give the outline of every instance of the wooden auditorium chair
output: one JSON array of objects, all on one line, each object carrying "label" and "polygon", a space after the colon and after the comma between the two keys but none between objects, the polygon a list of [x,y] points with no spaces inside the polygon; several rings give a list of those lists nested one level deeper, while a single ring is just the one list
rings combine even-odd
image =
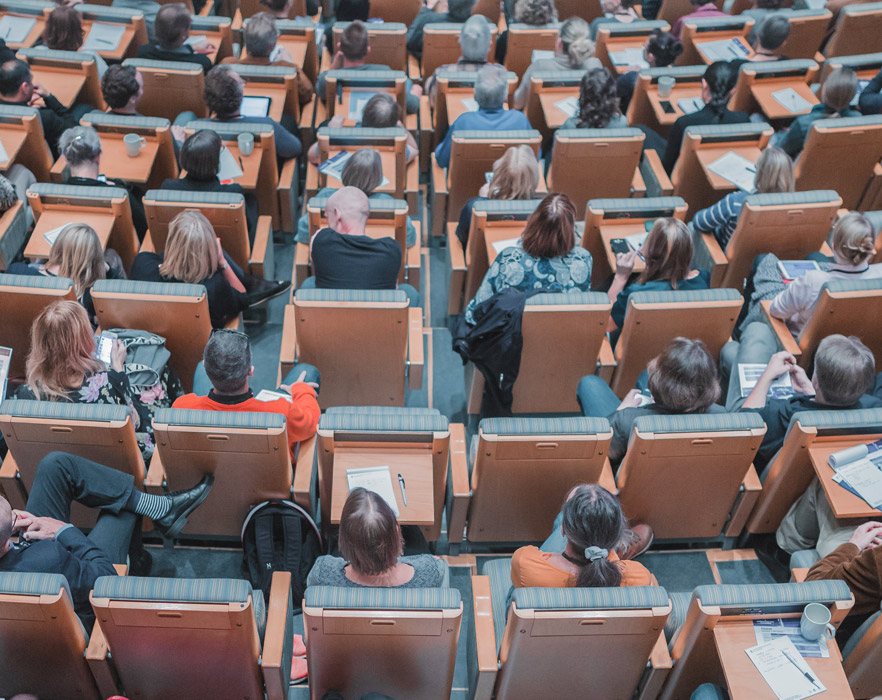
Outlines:
[{"label": "wooden auditorium chair", "polygon": [[[742,46],[746,49],[746,38],[754,27],[755,22],[753,18],[746,16],[714,16],[712,17],[693,17],[684,19],[680,38],[683,44],[683,51],[674,63],[678,66],[685,66],[703,64],[708,65],[715,61],[702,51],[702,46],[708,43],[740,38],[745,41]],[[748,51],[744,51],[743,59],[748,57]]]},{"label": "wooden auditorium chair", "polygon": [[139,47],[149,42],[145,16],[141,10],[136,10],[125,7],[113,7],[104,5],[80,3],[74,7],[82,16],[82,21],[84,36],[87,37],[93,24],[107,24],[118,25],[124,27],[124,33],[117,46],[110,50],[103,52],[105,58],[110,58],[117,61],[135,56]]},{"label": "wooden auditorium chair", "polygon": [[329,70],[326,74],[326,92],[323,103],[317,104],[316,115],[316,124],[321,120],[333,118],[337,112],[342,113],[350,126],[361,119],[349,119],[349,103],[353,92],[387,92],[394,97],[399,104],[402,115],[406,115],[406,95],[405,88],[406,72],[378,68],[370,70],[340,69]]},{"label": "wooden auditorium chair", "polygon": [[855,71],[859,80],[864,80],[869,81],[877,74],[882,66],[882,52],[853,55],[839,56],[827,58],[822,67],[820,75],[821,85],[833,71],[844,67],[848,67]]},{"label": "wooden auditorium chair", "polygon": [[821,63],[818,57],[818,53],[832,19],[832,13],[826,8],[813,9],[791,10],[785,14],[790,23],[790,33],[785,43],[776,50],[775,54],[779,56],[786,56],[792,59],[813,59]]},{"label": "wooden auditorium chair", "polygon": [[29,229],[29,224],[23,203],[19,201],[0,215],[0,272],[4,272],[17,257],[25,244]]},{"label": "wooden auditorium chair", "polygon": [[724,251],[712,233],[703,233],[694,236],[696,244],[695,266],[711,270],[711,286],[741,290],[754,260],[758,255],[772,253],[782,260],[802,260],[810,253],[819,251],[824,245],[842,202],[836,191],[829,190],[775,194],[754,194],[747,197],[742,208],[736,228]]},{"label": "wooden auditorium chair", "polygon": [[21,18],[29,22],[33,19],[33,24],[25,36],[21,37],[8,35],[6,42],[7,46],[14,51],[21,48],[32,47],[41,39],[45,26],[48,12],[55,8],[55,3],[44,0],[4,0],[0,5],[0,17],[9,16],[13,18]]},{"label": "wooden auditorium chair", "polygon": [[17,163],[31,170],[38,182],[49,182],[53,158],[44,134],[38,108],[14,105],[0,105],[0,134],[8,159],[7,169]]},{"label": "wooden auditorium chair", "polygon": [[219,65],[224,59],[233,55],[232,19],[228,17],[216,15],[209,16],[201,15],[192,15],[190,31],[191,36],[209,34],[209,39],[216,47],[214,62]]},{"label": "wooden auditorium chair", "polygon": [[19,50],[17,56],[27,62],[31,70],[34,82],[42,85],[66,107],[71,107],[76,103],[93,105],[97,110],[104,110],[106,106],[103,97],[94,54],[81,51],[57,51],[40,48],[24,48]]},{"label": "wooden auditorium chair", "polygon": [[[276,27],[281,33],[276,45],[286,47],[291,54],[295,64],[301,68],[312,83],[314,84],[318,74],[318,68],[320,59],[316,37],[318,25],[310,19],[305,17],[305,1],[302,12],[293,19],[284,20],[276,19]],[[258,0],[250,0],[258,11],[266,11],[266,6],[260,4]],[[243,45],[242,50],[242,57],[248,57],[247,51]],[[295,0],[291,14],[295,14],[294,9],[301,0]],[[310,109],[312,102],[304,108]]]},{"label": "wooden auditorium chair", "polygon": [[[657,14],[657,19],[662,20],[673,26],[679,18],[694,12],[695,7],[690,0],[663,0]],[[717,10],[722,10],[723,4],[722,0],[716,0]]]},{"label": "wooden auditorium chair", "polygon": [[283,117],[287,117],[294,123],[299,125],[301,120],[301,109],[299,97],[299,72],[297,68],[291,66],[275,65],[253,65],[237,63],[232,63],[228,66],[245,81],[244,96],[263,96],[271,99],[268,115],[277,121],[281,121]]},{"label": "wooden auditorium chair", "polygon": [[878,38],[882,32],[882,2],[868,2],[841,7],[833,34],[826,46],[824,52],[827,59],[838,56],[871,53],[879,49],[879,43]]},{"label": "wooden auditorium chair", "polygon": [[607,700],[611,698],[654,699],[671,668],[671,661],[664,643],[664,626],[671,612],[671,601],[662,586],[637,586],[613,588],[511,588],[511,558],[491,560],[483,566],[484,575],[471,577],[475,620],[469,626],[468,672],[474,700],[529,700],[540,697],[581,698],[588,700]]},{"label": "wooden auditorium chair", "polygon": [[453,547],[463,542],[542,542],[549,534],[550,528],[570,488],[581,483],[601,483],[614,490],[607,456],[612,433],[606,418],[515,418],[488,418],[481,420],[467,457],[464,449],[451,448],[451,482],[464,478],[469,489],[449,488],[448,493],[448,540]]},{"label": "wooden auditorium chair", "polygon": [[[645,125],[665,137],[676,120],[685,114],[678,106],[678,99],[701,97],[701,83],[706,69],[705,65],[690,65],[643,69],[639,71],[633,94],[626,113],[630,125]],[[675,86],[668,98],[661,98],[658,93],[658,80],[663,77],[671,77],[675,79]]]},{"label": "wooden auditorium chair", "polygon": [[422,6],[421,0],[374,0],[371,5],[370,10],[371,16],[381,19],[385,22],[392,23],[401,23],[409,26],[419,12]]},{"label": "wooden auditorium chair", "polygon": [[620,52],[628,48],[642,49],[650,34],[657,30],[664,31],[670,31],[670,26],[662,20],[638,20],[628,23],[612,23],[599,25],[597,33],[594,56],[600,60],[615,77],[617,70],[622,70],[632,66],[628,63],[616,62],[610,54]]},{"label": "wooden auditorium chair", "polygon": [[[370,49],[370,62],[379,65],[386,66],[393,70],[408,71],[408,56],[406,46],[406,37],[407,25],[399,22],[385,22],[379,23],[366,23],[366,27]],[[339,44],[343,32],[351,23],[347,21],[338,21],[333,24],[334,47]],[[426,25],[433,28],[439,25]],[[372,5],[370,14],[374,14]],[[333,56],[334,52],[330,51],[329,55]]]},{"label": "wooden auditorium chair", "polygon": [[146,115],[163,118],[173,121],[178,114],[187,111],[195,113],[197,117],[208,117],[208,111],[203,99],[204,83],[204,73],[199,64],[130,58],[123,61],[124,65],[136,68],[143,78],[143,92],[139,105],[139,110]]},{"label": "wooden auditorium chair", "polygon": [[[260,12],[266,11],[266,6],[260,3],[259,0],[238,0],[238,12],[242,19],[247,19]],[[292,4],[289,14],[304,19],[307,15],[305,0],[295,0]]]},{"label": "wooden auditorium chair", "polygon": [[[457,63],[462,54],[459,42],[459,36],[462,29],[462,23],[445,23],[430,23],[425,26],[421,62],[421,73],[423,80],[427,80],[439,66]],[[490,24],[491,44],[488,56],[493,57],[499,28],[494,24]],[[373,53],[373,44],[371,44],[371,61],[377,60]]]},{"label": "wooden auditorium chair", "polygon": [[[750,114],[763,113],[767,120],[786,119],[809,112],[810,107],[818,103],[818,99],[808,86],[816,81],[819,73],[818,63],[810,59],[751,62],[742,65],[728,108],[734,111],[742,111]],[[811,106],[802,112],[792,112],[777,102],[773,95],[777,92],[788,88],[793,90]]]},{"label": "wooden auditorium chair", "polygon": [[90,598],[97,617],[96,628],[87,650],[87,658],[99,683],[100,698],[123,693],[145,700],[164,700],[171,697],[225,697],[287,699],[293,647],[293,607],[290,572],[274,572],[268,602],[243,579],[223,579],[147,578],[123,576],[98,578]]},{"label": "wooden auditorium chair", "polygon": [[531,63],[533,52],[537,50],[554,52],[559,32],[560,22],[539,26],[513,22],[508,27],[508,40],[504,66],[506,70],[516,73],[520,79]]}]

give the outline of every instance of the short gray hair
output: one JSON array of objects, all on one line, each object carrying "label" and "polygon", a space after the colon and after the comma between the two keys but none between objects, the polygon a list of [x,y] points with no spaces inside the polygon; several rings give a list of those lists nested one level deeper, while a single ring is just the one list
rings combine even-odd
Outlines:
[{"label": "short gray hair", "polygon": [[492,64],[483,67],[478,72],[474,90],[474,98],[481,109],[488,109],[501,108],[505,103],[508,90],[507,72],[500,66]]},{"label": "short gray hair", "polygon": [[275,19],[270,13],[260,12],[251,17],[244,30],[243,35],[245,47],[250,55],[256,57],[268,57],[276,44],[280,34]]},{"label": "short gray hair", "polygon": [[98,134],[95,129],[90,126],[78,126],[67,129],[59,139],[59,151],[65,158],[69,166],[77,166],[84,163],[96,160],[101,152],[101,144]]},{"label": "short gray hair", "polygon": [[222,393],[231,393],[240,389],[243,385],[249,374],[252,362],[250,343],[248,337],[241,332],[224,329],[216,329],[212,334],[205,348],[203,356],[203,366],[208,377],[215,389]]},{"label": "short gray hair", "polygon": [[481,61],[486,59],[491,46],[491,35],[489,23],[483,15],[473,15],[464,23],[459,36],[459,41],[463,58],[470,61]]}]

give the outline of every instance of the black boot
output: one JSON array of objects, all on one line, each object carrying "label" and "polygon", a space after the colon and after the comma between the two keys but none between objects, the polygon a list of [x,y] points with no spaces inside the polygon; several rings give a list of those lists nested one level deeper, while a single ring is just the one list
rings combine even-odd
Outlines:
[{"label": "black boot", "polygon": [[177,536],[186,524],[187,518],[206,498],[214,481],[214,474],[206,474],[195,488],[179,491],[167,495],[171,502],[171,506],[167,514],[161,518],[153,521],[155,528],[161,536],[167,539],[172,539]]},{"label": "black boot", "polygon": [[283,293],[289,289],[291,285],[291,281],[275,281],[263,279],[252,275],[246,275],[243,281],[250,306],[255,305],[271,298],[273,298]]}]

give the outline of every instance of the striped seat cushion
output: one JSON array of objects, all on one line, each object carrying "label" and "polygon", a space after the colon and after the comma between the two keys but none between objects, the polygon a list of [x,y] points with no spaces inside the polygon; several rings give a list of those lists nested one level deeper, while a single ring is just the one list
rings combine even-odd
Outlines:
[{"label": "striped seat cushion", "polygon": [[143,128],[160,129],[168,127],[170,124],[169,120],[162,118],[139,116],[127,116],[104,113],[104,112],[93,111],[87,114],[83,118],[83,122],[95,125],[104,125],[119,126],[133,128]]},{"label": "striped seat cushion", "polygon": [[682,627],[685,622],[691,598],[691,593],[687,592],[671,592],[670,597],[672,605],[672,610],[665,624],[664,632],[670,650],[673,646]]},{"label": "striped seat cushion", "polygon": [[765,423],[758,413],[750,412],[736,413],[695,414],[667,415],[651,415],[638,417],[635,422],[635,427],[642,433],[716,432],[730,432],[760,429],[765,428]]},{"label": "striped seat cushion", "polygon": [[804,605],[811,602],[834,602],[851,600],[851,593],[846,583],[840,580],[826,580],[798,583],[729,585],[704,585],[696,587],[693,592],[693,597],[701,602],[703,606],[718,606],[722,607],[782,604]]},{"label": "striped seat cushion", "polygon": [[509,142],[523,142],[532,139],[540,139],[541,135],[539,131],[535,130],[505,130],[501,131],[481,130],[457,130],[453,136],[454,140],[482,140],[493,139],[494,141]]},{"label": "striped seat cushion", "polygon": [[572,290],[562,293],[541,293],[528,298],[525,302],[525,307],[548,306],[580,305],[589,306],[598,306],[609,305],[609,300],[607,295],[599,292],[583,292],[576,290]]},{"label": "striped seat cushion", "polygon": [[609,433],[610,429],[609,421],[605,418],[571,417],[539,418],[517,417],[507,418],[487,418],[480,421],[479,429],[482,434],[507,436],[530,435],[544,436],[549,435],[592,435]]},{"label": "striped seat cushion", "polygon": [[197,64],[182,62],[151,60],[147,59],[130,58],[124,61],[124,65],[139,68],[150,69],[162,72],[167,71],[173,71],[186,72],[195,74],[202,73],[202,68]]},{"label": "striped seat cushion", "polygon": [[771,127],[767,124],[763,122],[757,123],[735,124],[720,124],[697,126],[690,126],[686,128],[686,134],[705,138],[718,139],[725,139],[729,138],[741,140],[745,137],[756,137],[757,139],[765,132],[771,132]]},{"label": "striped seat cushion", "polygon": [[577,610],[596,609],[600,610],[639,609],[667,607],[669,603],[667,591],[661,586],[621,586],[619,587],[589,588],[574,587],[570,588],[515,588],[512,599],[518,609],[553,610],[568,609]]},{"label": "striped seat cushion", "polygon": [[365,414],[376,415],[380,414],[401,416],[404,415],[441,415],[437,408],[419,407],[375,406],[336,406],[326,408],[325,414]]},{"label": "striped seat cushion", "polygon": [[555,133],[557,139],[566,138],[575,139],[598,140],[624,139],[640,137],[642,133],[639,129],[621,127],[623,128],[597,129],[578,128],[570,129],[558,129]]},{"label": "striped seat cushion", "polygon": [[[876,116],[847,117],[836,119],[825,119],[817,120],[812,123],[812,128],[826,131],[851,129],[882,125],[882,115]],[[861,9],[866,9],[869,5],[860,5]]]},{"label": "striped seat cushion", "polygon": [[359,431],[385,433],[394,432],[445,432],[449,430],[448,418],[439,414],[408,413],[404,414],[374,413],[327,413],[321,417],[319,424],[319,430],[326,431]]},{"label": "striped seat cushion", "polygon": [[119,187],[109,187],[97,186],[93,187],[61,184],[43,183],[29,185],[28,192],[42,196],[47,196],[108,200],[116,198],[127,198],[127,191]]},{"label": "striped seat cushion", "polygon": [[401,290],[363,290],[341,289],[298,289],[295,294],[295,302],[347,302],[370,303],[402,303],[407,301],[407,294]]},{"label": "striped seat cushion", "polygon": [[681,304],[711,302],[742,302],[742,297],[735,289],[708,289],[702,290],[642,291],[631,294],[629,298],[631,305],[646,304]]},{"label": "striped seat cushion", "polygon": [[882,289],[882,279],[844,279],[830,280],[822,285],[821,292],[826,289],[832,294],[836,293],[857,292],[870,292]]},{"label": "striped seat cushion", "polygon": [[249,133],[257,135],[269,135],[274,133],[272,124],[260,123],[224,122],[219,122],[211,120],[194,120],[187,124],[188,129],[196,131],[204,129],[217,132],[222,135],[237,135],[243,133]]},{"label": "striped seat cushion", "polygon": [[285,416],[280,414],[254,411],[248,412],[234,412],[185,409],[161,408],[156,411],[154,422],[158,424],[166,424],[180,426],[201,426],[213,428],[237,428],[270,429],[284,428],[286,424]]},{"label": "striped seat cushion", "polygon": [[61,590],[65,590],[70,598],[71,594],[68,583],[65,577],[59,574],[37,573],[7,572],[0,572],[0,594],[17,595],[55,595]]},{"label": "striped seat cushion", "polygon": [[455,588],[358,588],[323,586],[311,586],[306,589],[304,604],[310,607],[330,609],[369,609],[392,610],[458,610],[461,604],[461,592]]},{"label": "striped seat cushion", "polygon": [[93,592],[94,598],[105,598],[115,600],[174,602],[188,603],[246,603],[253,594],[251,586],[247,581],[238,579],[198,579],[119,576],[103,576],[96,580]]},{"label": "striped seat cushion", "polygon": [[[832,190],[815,190],[803,192],[760,194],[752,194],[747,197],[745,204],[757,207],[762,206],[773,206],[806,204],[827,203],[834,204],[840,199],[838,193]],[[772,66],[777,66],[778,62],[769,62]]]},{"label": "striped seat cushion", "polygon": [[120,421],[125,421],[129,415],[126,405],[106,404],[82,404],[78,403],[29,400],[18,399],[4,401],[0,407],[0,413],[15,417],[27,418],[75,420],[101,422]]},{"label": "striped seat cushion", "polygon": [[510,593],[513,589],[511,578],[511,557],[507,557],[485,562],[482,573],[490,579],[491,599],[497,654],[500,649],[505,629]]},{"label": "striped seat cushion", "polygon": [[15,287],[35,289],[40,289],[63,290],[72,288],[72,282],[69,278],[59,277],[47,277],[40,275],[22,275],[3,273],[0,276],[0,286],[5,287]]},{"label": "striped seat cushion", "polygon": [[588,200],[588,209],[609,212],[621,211],[626,212],[663,212],[667,215],[679,207],[686,207],[686,202],[680,197],[668,196],[670,197],[640,198],[635,199],[625,198],[597,198]]},{"label": "striped seat cushion", "polygon": [[145,197],[148,201],[163,202],[171,202],[176,203],[180,202],[206,204],[215,204],[224,205],[237,204],[244,201],[243,194],[228,192],[209,192],[193,191],[171,190],[149,190]]},{"label": "striped seat cushion", "polygon": [[113,294],[133,294],[148,296],[168,296],[191,297],[197,299],[206,295],[205,287],[200,284],[194,284],[139,281],[116,279],[104,279],[96,281],[93,287],[93,292],[98,294],[102,293]]},{"label": "striped seat cushion", "polygon": [[882,408],[870,408],[868,409],[813,411],[803,411],[795,413],[791,418],[790,424],[791,428],[797,421],[801,426],[816,428],[820,430],[827,429],[849,428],[866,431],[876,431],[882,429]]},{"label": "striped seat cushion", "polygon": [[399,136],[406,136],[407,132],[405,128],[397,127],[376,128],[364,127],[334,127],[327,126],[320,127],[319,134],[328,136],[331,139],[345,139],[382,140],[393,139]]}]

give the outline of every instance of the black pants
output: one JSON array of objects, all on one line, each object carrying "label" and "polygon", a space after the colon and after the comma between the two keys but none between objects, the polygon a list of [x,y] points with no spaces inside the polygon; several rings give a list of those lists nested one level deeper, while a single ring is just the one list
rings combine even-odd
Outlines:
[{"label": "black pants", "polygon": [[124,509],[134,489],[134,479],[132,475],[93,462],[84,458],[61,452],[52,452],[40,461],[27,503],[27,511],[36,516],[49,517],[69,523],[71,502],[76,501],[88,507],[100,509],[98,521],[87,537],[115,563],[125,563],[135,526],[141,517]]}]

